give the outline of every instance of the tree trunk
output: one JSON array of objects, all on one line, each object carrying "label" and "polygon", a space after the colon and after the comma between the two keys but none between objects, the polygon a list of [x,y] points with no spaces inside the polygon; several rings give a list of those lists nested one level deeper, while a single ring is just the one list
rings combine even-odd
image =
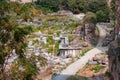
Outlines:
[{"label": "tree trunk", "polygon": [[110,80],[120,80],[120,45],[118,44],[119,40],[119,36],[118,38],[120,30],[120,0],[116,0],[116,22],[115,33],[115,37],[114,35],[115,39],[112,43],[111,41],[108,52],[109,64],[109,70],[111,74]]},{"label": "tree trunk", "polygon": [[116,0],[116,35],[118,35],[118,33],[120,30],[120,0]]}]

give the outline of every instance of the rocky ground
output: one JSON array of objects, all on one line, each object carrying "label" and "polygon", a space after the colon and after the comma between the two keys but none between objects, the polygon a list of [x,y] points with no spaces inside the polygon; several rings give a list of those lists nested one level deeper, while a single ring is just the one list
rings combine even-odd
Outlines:
[{"label": "rocky ground", "polygon": [[89,61],[87,65],[77,73],[77,76],[82,76],[86,77],[90,80],[97,80],[95,79],[104,80],[108,80],[107,72],[108,70],[108,58],[106,54],[102,53],[101,54],[97,54],[93,59],[92,61]]},{"label": "rocky ground", "polygon": [[[44,68],[42,72],[39,73],[38,78],[38,79],[49,80],[51,79],[49,78],[53,77],[51,76],[56,74],[58,73],[65,68],[67,67],[65,66],[67,66],[78,59],[79,57],[80,59],[81,55],[77,55],[79,56],[75,58],[62,58],[58,56],[58,57],[53,55],[46,52],[46,50],[45,51],[45,53],[43,49],[42,55],[43,53],[43,57],[44,57],[48,60],[48,64],[46,68]],[[70,34],[69,32],[65,34],[70,36],[68,37],[70,42],[71,47],[72,46],[76,45],[75,46],[77,45],[82,47],[82,51],[85,52],[87,51],[85,50],[92,48],[93,46],[89,41],[89,40],[84,41],[80,36],[76,36],[81,34],[79,33],[81,32],[79,32],[81,28],[81,25],[80,25],[76,27],[75,27],[72,33]],[[35,34],[43,37],[46,36],[44,37],[50,36],[54,36],[54,34],[47,34],[43,33],[42,35],[42,32],[36,32]],[[97,30],[96,31],[96,36],[95,38],[97,43],[98,38],[97,40],[98,37],[98,33],[99,34]],[[44,40],[44,44],[46,42],[48,42]],[[58,35],[57,38],[60,38]],[[39,53],[39,51],[35,52],[38,53]],[[66,32],[68,31],[64,31],[62,32]],[[54,25],[55,25],[55,24],[53,21]],[[47,49],[45,48],[43,48],[45,49]]]}]

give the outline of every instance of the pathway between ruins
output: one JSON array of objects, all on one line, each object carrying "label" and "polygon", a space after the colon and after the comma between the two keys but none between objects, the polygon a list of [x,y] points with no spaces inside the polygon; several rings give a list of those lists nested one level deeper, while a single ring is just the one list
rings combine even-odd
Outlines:
[{"label": "pathway between ruins", "polygon": [[54,77],[53,78],[52,80],[65,80],[72,75],[75,75],[76,73],[77,72],[85,66],[88,62],[90,60],[97,54],[102,53],[100,52],[104,52],[108,49],[106,47],[102,47],[102,43],[106,35],[106,30],[105,32],[104,28],[102,28],[102,25],[98,24],[97,25],[97,26],[99,30],[99,34],[100,36],[98,44],[96,47],[89,51],[82,57],[73,63],[68,66],[67,68],[62,71],[61,72],[61,73]]}]

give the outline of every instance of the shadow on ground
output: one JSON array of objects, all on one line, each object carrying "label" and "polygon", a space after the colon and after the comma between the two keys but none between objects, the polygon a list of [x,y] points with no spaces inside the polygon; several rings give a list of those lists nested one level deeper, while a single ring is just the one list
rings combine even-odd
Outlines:
[{"label": "shadow on ground", "polygon": [[[53,75],[51,80],[105,80],[109,80],[109,75],[107,74],[101,74],[97,76],[87,77],[75,75],[65,75],[58,74],[54,75]],[[64,77],[64,79],[58,78],[56,79],[56,75],[57,77],[58,75]]]}]

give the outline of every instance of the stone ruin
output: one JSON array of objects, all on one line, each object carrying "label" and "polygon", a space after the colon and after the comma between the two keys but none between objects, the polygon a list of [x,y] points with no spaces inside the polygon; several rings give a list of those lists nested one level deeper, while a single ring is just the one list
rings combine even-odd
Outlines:
[{"label": "stone ruin", "polygon": [[74,46],[70,46],[68,39],[69,38],[65,35],[61,35],[60,40],[59,51],[60,49],[59,54],[61,57],[76,57],[81,51],[81,47],[78,46],[74,47],[76,46],[72,47]]},{"label": "stone ruin", "polygon": [[105,53],[101,53],[96,55],[95,54],[95,58],[94,56],[93,59],[88,61],[88,64],[93,65],[98,65],[98,64],[103,66],[107,66],[108,64],[108,58],[106,57],[108,57]]}]

